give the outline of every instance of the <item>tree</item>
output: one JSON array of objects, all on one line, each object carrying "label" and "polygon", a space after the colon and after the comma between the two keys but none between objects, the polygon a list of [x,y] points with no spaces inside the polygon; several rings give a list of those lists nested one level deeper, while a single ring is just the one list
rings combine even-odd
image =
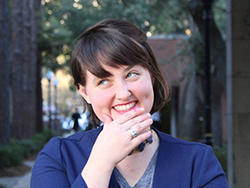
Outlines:
[{"label": "tree", "polygon": [[12,41],[11,39],[12,46],[12,79],[13,113],[12,136],[16,138],[26,138],[35,133],[36,132],[37,112],[36,104],[37,104],[37,84],[37,55],[37,43],[36,13],[36,2],[32,0],[25,0],[21,1],[17,0],[12,0]]},{"label": "tree", "polygon": [[36,101],[36,110],[37,114],[36,123],[36,132],[42,132],[43,130],[43,118],[42,120],[43,115],[42,106],[43,102],[42,95],[42,88],[41,84],[42,74],[42,65],[41,58],[38,48],[38,31],[42,30],[41,10],[41,0],[35,0],[35,2],[36,18],[35,18],[37,22],[32,24],[36,24],[37,29],[36,30],[36,55],[37,59],[36,74],[36,96],[37,100]]},{"label": "tree", "polygon": [[180,115],[180,122],[178,126],[178,136],[185,139],[189,140],[198,141],[202,140],[203,130],[202,124],[204,107],[204,99],[203,84],[204,56],[202,48],[203,43],[202,42],[201,37],[198,33],[194,33],[194,29],[192,36],[188,39],[186,47],[178,54],[185,57],[189,57],[190,65],[185,76],[187,80],[183,95],[181,102]]},{"label": "tree", "polygon": [[[90,1],[86,0],[73,1],[61,0],[52,0],[48,1],[43,1],[44,19],[44,31],[41,44],[41,52],[44,65],[48,66],[54,70],[61,68],[66,67],[70,59],[71,48],[75,39],[86,29],[90,26],[105,18],[115,18],[124,19],[133,22],[149,36],[159,34],[167,35],[168,34],[184,34],[187,29],[192,29],[192,35],[187,46],[191,46],[188,56],[193,53],[196,66],[192,66],[188,74],[189,85],[186,89],[185,104],[191,110],[185,110],[183,105],[180,119],[184,122],[180,124],[180,135],[188,134],[189,139],[196,140],[200,140],[202,135],[202,128],[200,120],[203,115],[200,107],[204,107],[202,88],[203,77],[202,68],[203,61],[201,57],[203,53],[200,49],[203,44],[201,40],[203,33],[203,22],[202,17],[203,7],[201,2],[192,0],[188,1],[172,0],[168,1],[160,0],[130,0],[126,1],[120,0],[115,1],[111,0],[94,0]],[[217,0],[215,6],[215,11],[220,14],[215,14],[215,20],[213,20],[213,44],[212,59],[219,60],[214,63],[216,70],[213,74],[213,94],[212,122],[215,139],[215,143],[220,143],[221,133],[221,105],[220,97],[224,90],[224,86],[225,72],[223,68],[225,61],[225,56],[219,54],[225,54],[225,43],[222,38],[225,27],[225,20],[222,15],[225,14],[224,6],[225,2],[222,0]],[[64,64],[58,64],[56,58],[62,53],[65,58]],[[199,100],[195,100],[194,96],[198,96]],[[199,87],[197,88],[195,83],[199,83]]]},{"label": "tree", "polygon": [[[222,145],[222,106],[221,99],[222,95],[225,90],[226,77],[225,66],[226,59],[225,54],[226,49],[225,45],[225,41],[223,39],[223,34],[216,23],[216,20],[212,19],[211,22],[211,34],[212,38],[211,45],[211,58],[213,70],[214,70],[211,75],[212,89],[211,88],[212,110],[212,131],[215,145]],[[192,19],[193,20],[200,35],[204,37],[204,30],[202,17],[203,11],[203,7],[201,2],[193,1],[186,4],[181,1],[180,4],[188,8],[188,10]],[[192,126],[191,131],[198,128],[196,123],[200,116],[201,116],[200,112],[194,113],[192,115],[193,119],[184,117],[190,117],[192,111],[185,111],[184,116],[180,119],[184,120],[181,125],[185,127]],[[199,88],[187,91],[192,93],[186,93],[187,98],[183,106],[190,106],[196,108],[201,104],[205,104],[200,99],[200,103],[194,106],[193,101],[187,96],[195,96],[200,89]],[[189,84],[194,86],[196,83],[204,80],[204,75],[199,73],[201,69],[198,71],[196,69],[195,73],[191,72],[191,73],[196,75],[195,79],[192,80]],[[200,64],[200,69],[205,61],[201,60],[196,61],[196,64]],[[197,51],[198,48],[193,49],[193,53],[196,53],[196,56],[198,56]],[[182,129],[181,127],[180,131],[183,136],[184,132],[181,132],[186,128]],[[192,135],[192,137],[197,139],[197,136]],[[199,45],[203,46],[204,44]],[[220,27],[223,28],[223,26]]]},{"label": "tree", "polygon": [[[169,1],[157,0],[159,1],[149,0],[125,1],[119,0],[115,1],[111,0],[104,0],[100,1],[94,0],[91,1],[87,0],[72,1],[64,0],[51,0],[49,1],[42,1],[43,9],[43,29],[39,36],[39,50],[42,56],[43,65],[55,71],[58,69],[67,68],[70,57],[71,49],[74,41],[84,30],[103,19],[114,18],[127,20],[133,22],[145,32],[153,34],[183,33],[188,26],[188,22],[185,12],[178,11],[178,14],[175,14],[178,10],[175,1]],[[64,63],[58,63],[57,59],[55,58],[62,54],[65,58]]]},{"label": "tree", "polygon": [[10,132],[11,128],[10,123],[10,70],[9,49],[9,9],[8,0],[3,0],[0,5],[0,60],[0,78],[1,76],[0,83],[0,135],[0,144],[8,144],[10,136]]}]

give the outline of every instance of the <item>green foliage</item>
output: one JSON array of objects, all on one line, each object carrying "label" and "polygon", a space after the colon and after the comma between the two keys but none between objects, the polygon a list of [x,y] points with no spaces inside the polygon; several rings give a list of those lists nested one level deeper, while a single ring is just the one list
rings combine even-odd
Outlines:
[{"label": "green foliage", "polygon": [[38,151],[40,150],[44,147],[44,143],[45,145],[49,140],[51,138],[55,136],[55,133],[54,132],[49,130],[45,130],[45,131],[39,134],[37,134],[31,137],[30,139],[35,146],[35,150]]},{"label": "green foliage", "polygon": [[[60,0],[50,0],[48,1],[42,0],[42,20],[43,26],[39,36],[39,48],[42,55],[44,65],[48,66],[53,70],[58,68],[62,68],[68,64],[69,58],[62,64],[58,64],[56,59],[60,54],[64,54],[66,57],[70,54],[73,41],[85,30],[102,19],[113,18],[128,20],[134,23],[145,32],[150,32],[154,35],[159,34],[173,34],[171,33],[185,34],[185,30],[190,28],[189,11],[195,7],[202,6],[202,3],[198,1],[189,1],[171,0],[167,1],[163,0],[131,0],[127,1],[121,0],[100,0],[80,0],[76,1]],[[214,13],[214,17],[221,31],[225,31],[226,5],[224,0],[217,0],[214,4],[213,9]]]},{"label": "green foliage", "polygon": [[13,166],[17,166],[19,164],[23,161],[23,148],[19,145],[12,145],[8,146],[1,146],[0,149],[0,168]]},{"label": "green foliage", "polygon": [[34,143],[29,139],[24,139],[20,141],[21,140],[12,139],[11,142],[10,147],[14,147],[12,148],[18,147],[21,151],[19,152],[23,154],[19,155],[23,157],[21,158],[26,158],[31,154],[35,153],[37,151],[36,148],[35,143]]},{"label": "green foliage", "polygon": [[[187,12],[183,11],[181,7],[174,1],[152,0],[139,0],[135,1],[133,0],[127,1],[119,0],[115,1],[111,0],[104,0],[100,1],[94,0],[91,1],[87,0],[72,1],[64,0],[54,0],[46,1],[42,0],[42,14],[43,26],[39,34],[39,49],[42,59],[43,65],[55,71],[69,65],[68,64],[70,59],[71,49],[74,41],[84,30],[103,19],[112,18],[128,20],[135,24],[146,33],[149,32],[154,35],[155,34],[184,33],[189,26]],[[56,58],[60,55],[64,55],[65,59],[64,63],[59,63]]]},{"label": "green foliage", "polygon": [[214,152],[220,163],[225,173],[227,173],[227,147],[225,146],[221,147],[214,147]]},{"label": "green foliage", "polygon": [[227,25],[226,16],[226,1],[224,0],[216,0],[213,7],[213,12],[215,23],[216,21],[217,26],[222,34],[225,35],[226,31],[226,23]]},{"label": "green foliage", "polygon": [[[190,67],[188,67],[188,70],[184,70],[184,71],[195,70],[195,71],[198,75],[203,76],[204,72],[204,50],[204,46],[203,41],[200,34],[196,32],[197,33],[193,33],[187,40],[186,43],[185,48],[180,48],[180,51],[178,51],[177,56],[179,56],[182,60],[183,62],[188,56],[190,63]],[[182,45],[184,44],[179,44]],[[185,73],[184,75],[186,75]]]},{"label": "green foliage", "polygon": [[44,132],[36,134],[29,139],[20,140],[12,139],[10,143],[10,145],[0,145],[0,168],[8,167],[12,166],[16,166],[22,163],[23,160],[29,156],[36,153],[40,151],[48,141],[51,138],[55,136],[54,132],[49,130],[45,130]]}]

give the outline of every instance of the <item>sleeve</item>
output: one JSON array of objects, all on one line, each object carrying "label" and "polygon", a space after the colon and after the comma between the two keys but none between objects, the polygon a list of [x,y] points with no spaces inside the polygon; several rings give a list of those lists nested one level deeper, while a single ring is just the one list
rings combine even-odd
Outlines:
[{"label": "sleeve", "polygon": [[63,188],[79,188],[79,187],[83,188],[87,187],[87,186],[84,180],[81,175],[82,174],[79,174],[73,183],[70,183],[67,176],[67,172],[65,170],[63,166],[63,162],[60,150],[61,144],[61,142],[59,138],[52,138],[38,156],[32,172],[31,183],[31,188],[56,188],[54,187]]},{"label": "sleeve", "polygon": [[212,149],[209,145],[207,148],[206,146],[205,154],[204,152],[203,156],[196,167],[195,173],[193,177],[198,179],[198,181],[194,181],[192,182],[197,182],[199,185],[193,187],[206,188],[228,188],[228,186],[225,174],[218,160],[214,154]]}]

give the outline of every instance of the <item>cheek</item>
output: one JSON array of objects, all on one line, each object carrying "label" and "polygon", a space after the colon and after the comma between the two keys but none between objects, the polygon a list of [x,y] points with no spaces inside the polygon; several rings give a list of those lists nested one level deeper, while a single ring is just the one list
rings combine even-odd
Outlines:
[{"label": "cheek", "polygon": [[144,84],[143,86],[143,84],[141,85],[140,86],[136,88],[137,92],[139,95],[140,96],[144,98],[151,98],[152,96],[153,91],[152,87],[148,87],[150,86]]},{"label": "cheek", "polygon": [[150,109],[147,109],[150,111],[153,105],[154,97],[153,87],[152,84],[148,84],[152,82],[149,79],[147,83],[146,82],[142,82],[135,88],[137,92],[137,96],[140,101],[141,99],[141,103],[142,101],[146,107]]},{"label": "cheek", "polygon": [[101,116],[103,113],[107,113],[109,108],[108,108],[111,101],[110,96],[107,92],[103,92],[99,93],[99,92],[97,93],[93,93],[90,98],[92,107],[97,117],[101,120],[102,120]]}]

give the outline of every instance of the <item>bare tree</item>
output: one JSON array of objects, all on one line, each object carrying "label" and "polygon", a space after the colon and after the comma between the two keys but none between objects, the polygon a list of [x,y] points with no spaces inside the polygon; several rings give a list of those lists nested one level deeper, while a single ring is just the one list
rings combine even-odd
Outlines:
[{"label": "bare tree", "polygon": [[[214,20],[211,20],[211,59],[213,70],[211,73],[211,91],[212,109],[211,107],[212,112],[211,117],[212,115],[212,120],[211,124],[212,128],[212,132],[214,141],[214,145],[222,145],[222,101],[221,103],[222,96],[225,91],[226,76],[225,67],[226,60],[225,53],[226,49],[224,40]],[[204,34],[203,7],[201,2],[193,0],[186,4],[191,17],[198,30],[201,35],[205,35]],[[192,129],[200,129],[200,127],[193,127],[198,125],[195,123],[201,115],[199,110],[196,114],[191,111],[184,111],[183,125],[192,126]],[[189,92],[189,93],[186,100],[186,104],[183,105],[193,106],[196,108],[199,106],[203,105],[203,101],[200,99],[196,107],[193,105],[193,101],[188,96],[194,96],[199,92],[200,88],[199,86],[198,88],[191,90],[185,92]],[[198,76],[196,75],[191,81],[190,85],[194,87],[198,81],[204,79],[202,75]],[[193,120],[187,121],[186,117],[190,117],[191,113],[194,117]],[[179,131],[183,133],[182,127]],[[198,138],[194,134],[193,137]],[[182,109],[185,110],[185,108]]]}]

